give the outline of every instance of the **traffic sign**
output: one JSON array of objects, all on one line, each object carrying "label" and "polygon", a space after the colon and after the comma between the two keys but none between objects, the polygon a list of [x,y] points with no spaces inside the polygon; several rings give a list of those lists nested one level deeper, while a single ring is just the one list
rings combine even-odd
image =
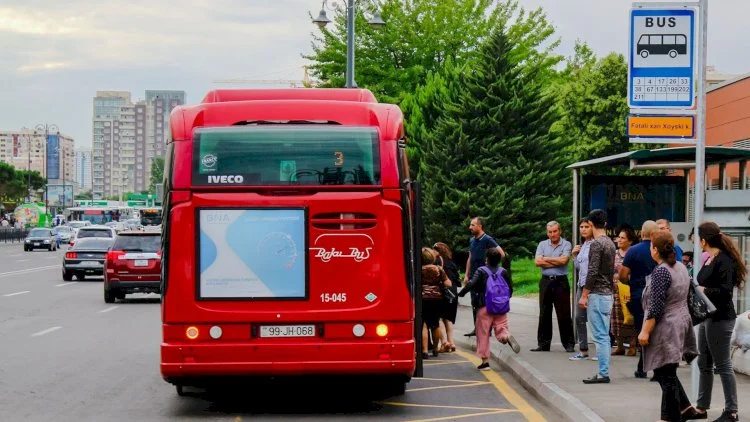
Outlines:
[{"label": "traffic sign", "polygon": [[[627,120],[627,135],[632,138],[677,138],[678,143],[694,142],[695,131],[694,116],[644,115],[630,115]],[[632,142],[639,142],[633,139]]]},{"label": "traffic sign", "polygon": [[680,7],[678,2],[672,8],[644,7],[631,9],[630,18],[629,74],[628,83],[628,100],[630,108],[692,108],[695,104],[694,80],[695,48],[695,9]]}]

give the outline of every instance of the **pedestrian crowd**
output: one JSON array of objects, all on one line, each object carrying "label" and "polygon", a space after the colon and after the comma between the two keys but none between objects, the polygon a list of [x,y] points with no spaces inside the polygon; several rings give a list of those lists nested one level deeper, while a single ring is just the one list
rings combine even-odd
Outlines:
[{"label": "pedestrian crowd", "polygon": [[[598,360],[598,372],[583,380],[584,384],[610,384],[610,360],[613,355],[637,357],[634,374],[635,378],[647,378],[650,371],[661,388],[661,421],[682,421],[708,418],[712,394],[714,374],[720,377],[725,399],[724,410],[715,421],[739,421],[736,381],[731,361],[732,347],[743,344],[745,333],[735,333],[735,325],[744,327],[745,322],[737,320],[733,299],[734,289],[742,287],[748,270],[733,241],[713,222],[704,222],[698,228],[698,240],[703,251],[695,285],[692,280],[696,264],[692,253],[683,251],[675,243],[668,220],[644,221],[640,231],[640,242],[632,226],[624,225],[615,231],[615,242],[607,234],[607,213],[598,209],[579,221],[581,243],[574,246],[563,237],[560,224],[553,220],[546,225],[547,239],[538,244],[533,263],[540,269],[537,345],[531,352],[550,352],[553,337],[552,312],[556,312],[560,340],[571,361]],[[462,281],[450,247],[442,241],[422,250],[422,315],[423,325],[422,358],[428,360],[430,343],[434,355],[455,351],[453,324],[456,320],[458,299],[470,293],[475,330],[466,336],[477,336],[477,355],[482,359],[478,370],[489,370],[491,334],[518,354],[521,347],[511,334],[508,315],[513,286],[509,256],[492,236],[485,232],[483,219],[475,216],[470,223],[469,255]],[[700,369],[699,394],[695,406],[690,402],[677,375],[679,364],[696,360]],[[571,313],[571,291],[568,269],[571,259],[577,275],[574,285],[576,309]],[[596,352],[589,352],[589,327]]]}]

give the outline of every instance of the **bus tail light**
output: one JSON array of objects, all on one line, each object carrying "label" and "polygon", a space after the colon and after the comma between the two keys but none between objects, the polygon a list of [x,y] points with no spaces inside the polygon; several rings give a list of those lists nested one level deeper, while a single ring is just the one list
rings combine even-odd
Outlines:
[{"label": "bus tail light", "polygon": [[387,336],[389,332],[389,327],[385,324],[378,324],[376,328],[376,333],[379,337],[383,337]]},{"label": "bus tail light", "polygon": [[360,324],[357,324],[353,326],[352,331],[355,337],[362,337],[365,333],[365,329],[364,325]]},{"label": "bus tail light", "polygon": [[191,340],[192,340],[196,339],[199,335],[199,331],[197,327],[191,326],[186,329],[186,337]]}]

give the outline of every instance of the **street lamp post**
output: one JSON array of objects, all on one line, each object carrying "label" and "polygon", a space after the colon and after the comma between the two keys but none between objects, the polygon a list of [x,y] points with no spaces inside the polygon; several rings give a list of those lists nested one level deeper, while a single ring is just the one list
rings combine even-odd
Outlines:
[{"label": "street lamp post", "polygon": [[[366,3],[373,0],[347,0],[346,6],[333,0],[329,8],[328,0],[323,0],[319,15],[312,22],[319,26],[321,29],[331,22],[326,13],[326,9],[341,12],[344,7],[347,19],[346,30],[347,28],[347,51],[346,74],[346,88],[357,88],[354,78],[355,30],[355,20],[357,3]],[[368,24],[375,29],[382,28],[386,23],[382,18],[380,12],[375,11],[372,16],[368,21]]]},{"label": "street lamp post", "polygon": [[[47,150],[49,142],[49,135],[50,131],[55,132],[59,136],[59,127],[54,124],[45,123],[41,123],[35,126],[35,133],[43,131],[45,135],[44,140],[45,145],[44,146],[45,150],[44,159],[44,177],[48,179],[48,163],[47,156],[48,152]],[[49,178],[45,187],[45,213],[49,212],[48,211],[48,190]],[[58,149],[59,147],[59,137],[58,138]]]}]

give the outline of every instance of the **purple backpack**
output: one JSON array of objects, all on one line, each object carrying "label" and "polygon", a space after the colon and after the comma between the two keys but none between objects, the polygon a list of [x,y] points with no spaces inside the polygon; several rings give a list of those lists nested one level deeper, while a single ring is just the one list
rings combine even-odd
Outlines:
[{"label": "purple backpack", "polygon": [[486,265],[478,268],[485,272],[487,276],[485,299],[486,307],[488,314],[493,315],[500,315],[507,314],[510,310],[510,289],[508,284],[503,275],[504,269],[500,266],[494,274]]}]

